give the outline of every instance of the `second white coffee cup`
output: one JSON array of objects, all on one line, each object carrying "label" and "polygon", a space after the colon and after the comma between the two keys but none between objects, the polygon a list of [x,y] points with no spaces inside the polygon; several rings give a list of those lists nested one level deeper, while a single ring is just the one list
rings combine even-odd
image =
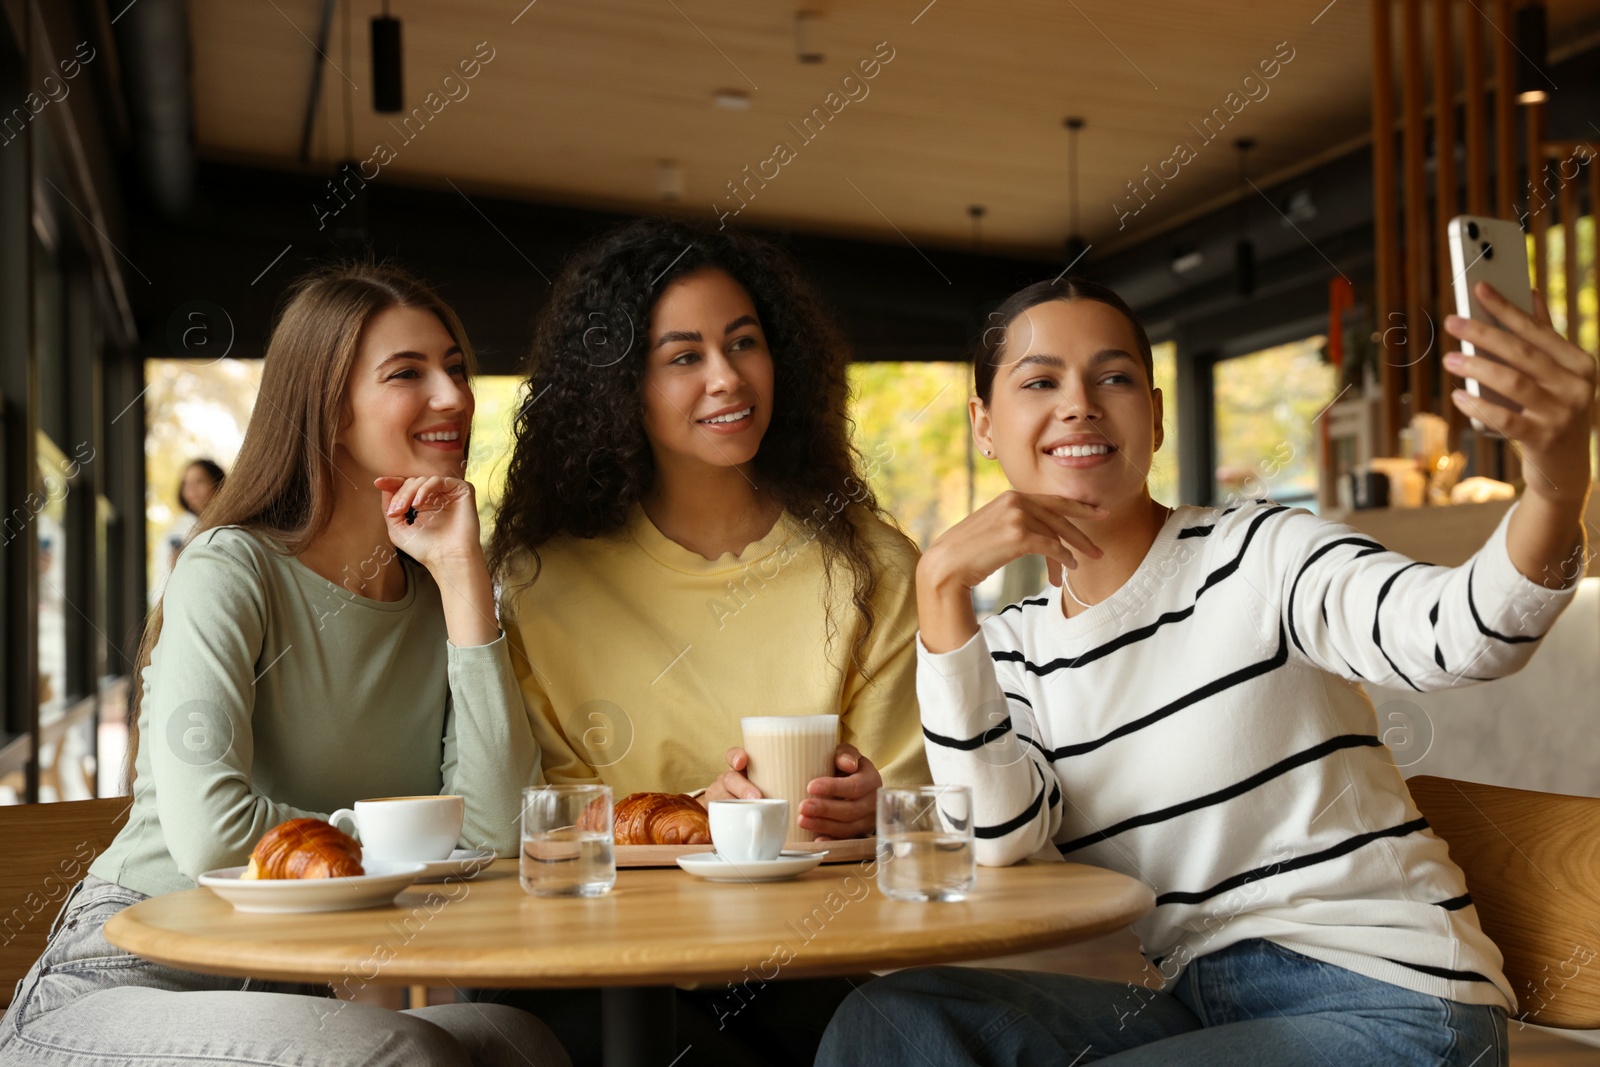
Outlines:
[{"label": "second white coffee cup", "polygon": [[711,837],[717,854],[730,861],[743,862],[776,860],[781,854],[789,826],[788,801],[780,799],[731,799],[711,802],[708,807]]},{"label": "second white coffee cup", "polygon": [[368,799],[355,802],[354,809],[342,809],[333,813],[327,821],[340,828],[341,819],[352,824],[367,856],[372,859],[393,862],[428,862],[448,858],[457,846],[462,831],[464,816],[464,800],[459,794]]}]

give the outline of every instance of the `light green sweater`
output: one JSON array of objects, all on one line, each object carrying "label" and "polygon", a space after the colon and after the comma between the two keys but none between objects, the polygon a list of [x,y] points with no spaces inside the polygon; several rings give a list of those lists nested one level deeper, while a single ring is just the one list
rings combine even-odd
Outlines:
[{"label": "light green sweater", "polygon": [[392,603],[368,599],[341,588],[239,527],[207,530],[184,549],[164,591],[164,625],[143,680],[133,806],[126,826],[90,872],[150,896],[192,887],[200,872],[245,863],[257,840],[277,823],[300,816],[321,817],[362,798],[453,793],[465,796],[464,845],[510,852],[518,839],[519,789],[539,779],[539,752],[502,636],[486,646],[449,646],[438,588],[424,567],[402,556],[408,583],[405,597]]}]

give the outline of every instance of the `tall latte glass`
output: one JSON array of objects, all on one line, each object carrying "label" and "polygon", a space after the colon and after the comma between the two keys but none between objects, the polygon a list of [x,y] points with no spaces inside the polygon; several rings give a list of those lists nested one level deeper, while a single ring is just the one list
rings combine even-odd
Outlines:
[{"label": "tall latte glass", "polygon": [[834,757],[839,735],[839,716],[835,715],[747,717],[742,719],[743,746],[750,758],[745,774],[765,797],[789,800],[789,841],[812,841],[817,835],[798,826],[800,804],[808,796],[807,787],[814,778],[834,776]]}]

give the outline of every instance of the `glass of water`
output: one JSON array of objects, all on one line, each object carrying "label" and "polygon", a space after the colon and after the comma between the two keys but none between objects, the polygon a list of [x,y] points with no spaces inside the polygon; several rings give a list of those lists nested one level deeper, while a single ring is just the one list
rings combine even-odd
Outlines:
[{"label": "glass of water", "polygon": [[891,899],[910,901],[961,901],[976,885],[976,874],[971,793],[968,786],[946,785],[909,788],[880,788],[877,795],[877,877],[880,890]]},{"label": "glass of water", "polygon": [[612,792],[607,785],[551,785],[524,788],[521,818],[520,879],[524,891],[535,896],[600,896],[611,889],[615,881]]}]

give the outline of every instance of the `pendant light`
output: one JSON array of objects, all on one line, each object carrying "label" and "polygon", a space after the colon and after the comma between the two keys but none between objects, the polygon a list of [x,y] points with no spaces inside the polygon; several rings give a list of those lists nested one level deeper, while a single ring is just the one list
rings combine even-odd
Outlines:
[{"label": "pendant light", "polygon": [[1248,218],[1250,202],[1246,163],[1247,153],[1256,145],[1253,138],[1240,138],[1234,142],[1239,154],[1239,170],[1241,190],[1238,217],[1238,238],[1235,251],[1236,287],[1239,296],[1246,297],[1253,295],[1255,288],[1255,246],[1248,236]]},{"label": "pendant light", "polygon": [[383,0],[383,14],[371,19],[372,73],[375,111],[381,113],[397,113],[403,110],[403,80],[401,22],[388,14],[388,0]]},{"label": "pendant light", "polygon": [[1062,125],[1068,130],[1069,172],[1070,232],[1064,246],[1066,269],[1071,270],[1088,251],[1089,246],[1081,234],[1079,210],[1078,155],[1077,143],[1079,134],[1086,124],[1086,120],[1078,115],[1065,118]]},{"label": "pendant light", "polygon": [[1544,103],[1548,100],[1549,90],[1554,84],[1547,74],[1547,13],[1542,1],[1524,5],[1515,11],[1513,23],[1517,54],[1515,84],[1518,102],[1524,104]]}]

